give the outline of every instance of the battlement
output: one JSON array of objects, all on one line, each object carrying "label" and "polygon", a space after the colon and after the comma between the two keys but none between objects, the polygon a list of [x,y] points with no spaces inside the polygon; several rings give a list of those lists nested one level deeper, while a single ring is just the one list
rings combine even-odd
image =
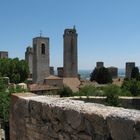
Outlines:
[{"label": "battlement", "polygon": [[76,29],[65,29],[64,31],[64,35],[70,35],[77,34],[76,31]]}]

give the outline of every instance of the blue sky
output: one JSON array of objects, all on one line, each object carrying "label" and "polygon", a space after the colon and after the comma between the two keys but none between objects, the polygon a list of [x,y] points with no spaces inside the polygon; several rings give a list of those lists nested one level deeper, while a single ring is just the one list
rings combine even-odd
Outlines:
[{"label": "blue sky", "polygon": [[63,33],[65,28],[72,28],[75,24],[78,34],[78,57],[79,69],[93,69],[97,61],[103,61],[106,66],[116,66],[120,68],[125,67],[125,61],[133,61],[137,63],[135,64],[139,67],[140,63],[140,0],[0,0],[0,50],[4,50],[9,52],[9,57],[18,57],[23,60],[26,48],[28,45],[32,45],[32,38],[40,35],[39,34],[40,30],[42,30],[44,36],[50,37],[50,62],[55,68],[63,65]]}]

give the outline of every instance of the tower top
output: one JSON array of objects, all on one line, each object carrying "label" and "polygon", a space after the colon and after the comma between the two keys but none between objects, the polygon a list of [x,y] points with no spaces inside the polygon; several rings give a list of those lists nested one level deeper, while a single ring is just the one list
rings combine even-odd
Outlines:
[{"label": "tower top", "polygon": [[42,30],[40,30],[40,37],[42,37]]},{"label": "tower top", "polygon": [[67,35],[75,35],[73,34],[77,35],[75,26],[74,24],[73,28],[68,28],[64,30],[64,34]]}]

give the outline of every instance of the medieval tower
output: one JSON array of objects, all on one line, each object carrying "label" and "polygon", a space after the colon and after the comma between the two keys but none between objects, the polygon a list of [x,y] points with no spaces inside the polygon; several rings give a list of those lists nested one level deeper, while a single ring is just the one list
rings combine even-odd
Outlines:
[{"label": "medieval tower", "polygon": [[42,36],[34,38],[33,39],[33,83],[40,83],[40,84],[44,82],[44,79],[50,75],[49,57],[49,38],[45,37],[40,37]]},{"label": "medieval tower", "polygon": [[8,58],[8,52],[6,51],[0,51],[0,59],[3,58]]},{"label": "medieval tower", "polygon": [[77,35],[75,27],[72,29],[65,29],[63,37],[64,41],[64,50],[63,63],[64,67],[63,65],[64,71],[64,77],[77,77],[78,75],[78,67],[77,58],[78,60],[77,55],[77,36],[79,35]]},{"label": "medieval tower", "polygon": [[25,57],[26,62],[27,61],[29,67],[30,77],[31,78],[32,77],[33,69],[33,48],[29,46],[29,47],[26,48]]},{"label": "medieval tower", "polygon": [[131,78],[131,74],[132,70],[135,66],[135,62],[126,62],[125,75],[126,78]]}]

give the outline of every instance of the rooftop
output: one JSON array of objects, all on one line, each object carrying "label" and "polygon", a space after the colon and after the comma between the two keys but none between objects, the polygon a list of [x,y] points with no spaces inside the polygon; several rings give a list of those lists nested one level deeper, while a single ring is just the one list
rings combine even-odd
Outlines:
[{"label": "rooftop", "polygon": [[51,75],[45,78],[47,80],[59,80],[63,79],[57,76]]},{"label": "rooftop", "polygon": [[31,92],[36,91],[42,91],[53,90],[58,89],[58,87],[48,86],[50,85],[44,84],[30,84],[29,87],[29,89]]}]

